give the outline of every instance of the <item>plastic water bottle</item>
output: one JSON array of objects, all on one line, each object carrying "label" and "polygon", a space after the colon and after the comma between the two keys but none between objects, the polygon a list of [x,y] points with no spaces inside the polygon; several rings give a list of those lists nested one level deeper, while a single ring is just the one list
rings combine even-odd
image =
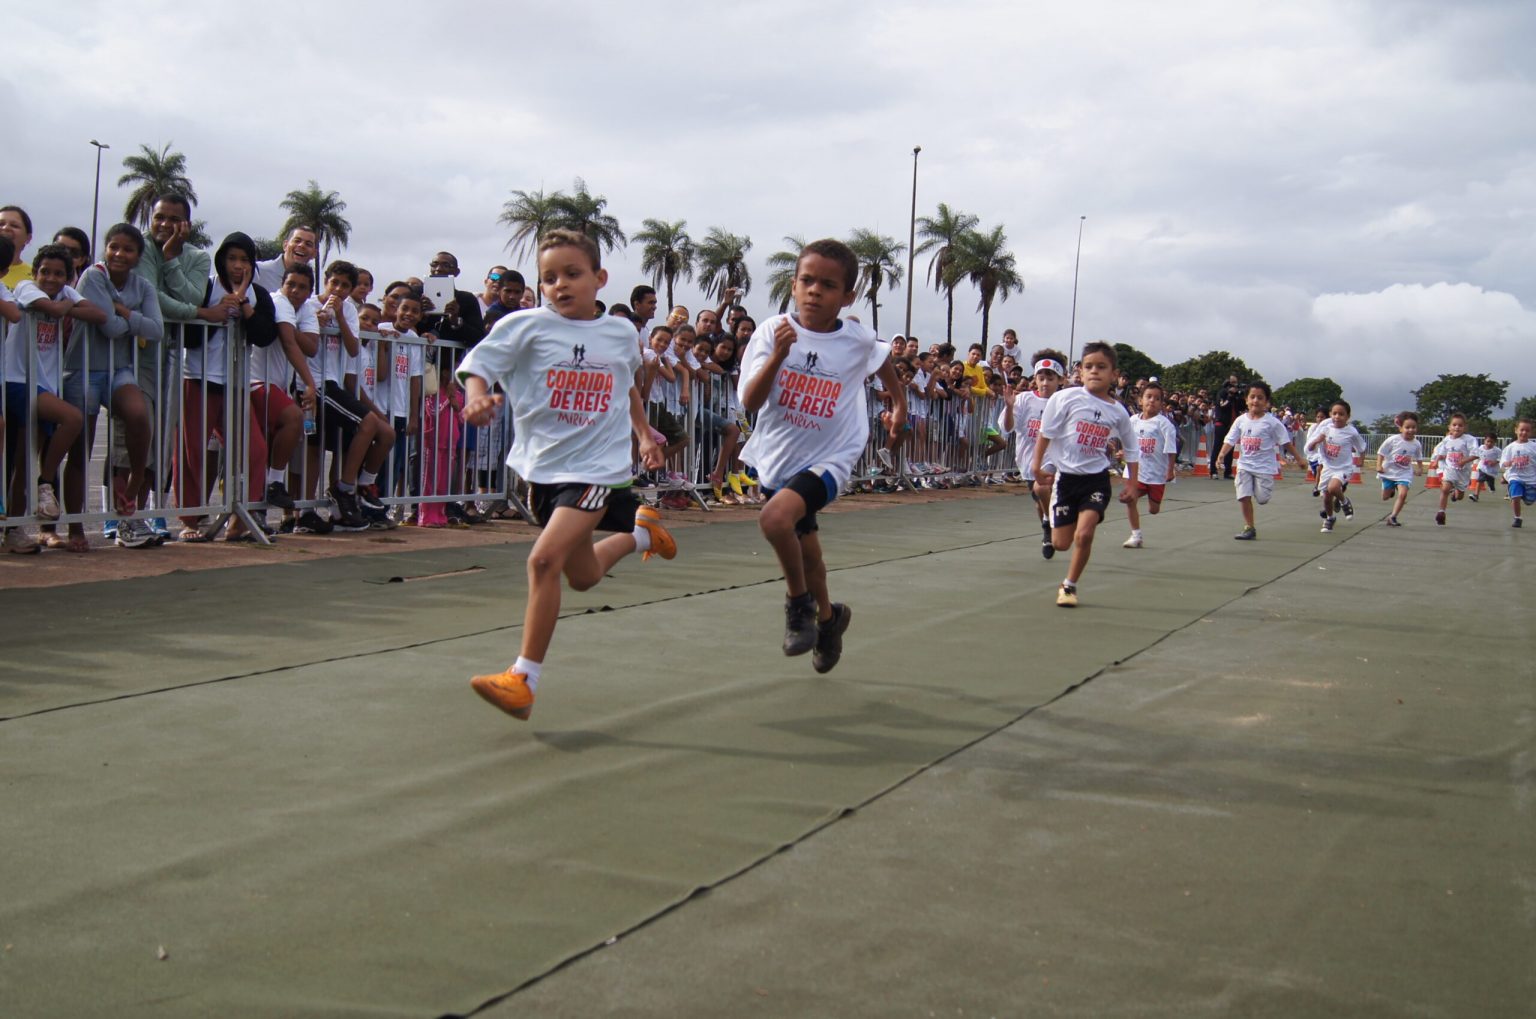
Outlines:
[{"label": "plastic water bottle", "polygon": [[316,429],[315,407],[311,406],[304,409],[303,431],[306,437],[314,434]]}]

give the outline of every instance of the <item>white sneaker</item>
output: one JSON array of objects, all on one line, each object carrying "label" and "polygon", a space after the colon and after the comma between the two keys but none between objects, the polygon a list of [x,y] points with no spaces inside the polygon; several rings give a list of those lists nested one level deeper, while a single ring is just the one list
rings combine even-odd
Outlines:
[{"label": "white sneaker", "polygon": [[36,515],[39,519],[48,520],[57,520],[61,514],[60,508],[52,484],[42,483],[38,487]]},{"label": "white sneaker", "polygon": [[6,530],[0,546],[5,552],[17,554],[35,554],[40,552],[40,547],[22,527],[13,527]]},{"label": "white sneaker", "polygon": [[895,468],[893,457],[888,449],[882,446],[877,449],[877,457],[882,466],[888,471],[894,472]]},{"label": "white sneaker", "polygon": [[1138,534],[1132,534],[1122,545],[1123,548],[1141,548],[1143,544],[1142,536]]}]

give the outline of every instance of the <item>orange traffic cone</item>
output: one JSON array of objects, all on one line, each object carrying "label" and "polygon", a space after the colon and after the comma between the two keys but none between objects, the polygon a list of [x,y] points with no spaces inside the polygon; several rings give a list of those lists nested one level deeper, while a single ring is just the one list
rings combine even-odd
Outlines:
[{"label": "orange traffic cone", "polygon": [[1353,457],[1353,472],[1350,480],[1350,484],[1362,484],[1361,468],[1363,464],[1362,457],[1358,452]]},{"label": "orange traffic cone", "polygon": [[1442,487],[1441,471],[1435,467],[1431,467],[1426,479],[1426,489],[1438,489]]},{"label": "orange traffic cone", "polygon": [[1204,431],[1201,430],[1193,473],[1193,477],[1210,477],[1209,465],[1210,453],[1207,444]]}]

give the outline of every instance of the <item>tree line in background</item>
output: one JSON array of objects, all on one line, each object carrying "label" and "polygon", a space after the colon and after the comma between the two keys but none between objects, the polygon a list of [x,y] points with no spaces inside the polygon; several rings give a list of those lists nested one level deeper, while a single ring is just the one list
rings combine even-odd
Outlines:
[{"label": "tree line in background", "polygon": [[[754,284],[745,258],[753,245],[751,238],[714,225],[696,242],[688,232],[686,220],[646,219],[631,238],[609,212],[607,197],[593,194],[583,179],[575,178],[571,191],[513,190],[497,221],[512,230],[506,248],[516,260],[529,256],[545,232],[559,227],[583,233],[608,253],[631,244],[641,245],[640,268],[673,306],[677,281],[695,282],[707,299],[719,299],[728,288],[745,295]],[[955,291],[966,283],[977,290],[982,344],[989,342],[992,305],[1026,289],[1002,224],[982,230],[980,218],[940,202],[933,216],[918,217],[915,256],[927,255],[926,282],[945,297],[947,341],[953,342]],[[1513,419],[1491,418],[1507,399],[1509,384],[1486,375],[1443,374],[1410,392],[1426,425],[1443,426],[1452,412],[1466,414],[1473,430],[1508,428]],[[124,158],[118,186],[130,188],[124,219],[147,229],[156,196],[169,192],[183,194],[194,208],[198,201],[185,156],[166,143],[158,151],[141,143],[139,152]],[[1263,379],[1237,356],[1217,349],[1166,367],[1128,343],[1115,343],[1120,369],[1134,379],[1156,376],[1172,388],[1217,390],[1231,375],[1244,382]],[[285,237],[294,225],[307,224],[317,229],[322,265],[349,244],[352,226],[343,216],[347,206],[336,191],[324,191],[313,178],[305,188],[290,191],[278,204],[287,215],[275,237]],[[869,304],[872,329],[879,334],[880,293],[897,289],[905,278],[906,243],[861,227],[845,239],[859,260],[858,298]],[[790,304],[797,260],[806,238],[794,234],[783,236],[783,247],[766,256],[769,301],[782,313]],[[1309,412],[1339,399],[1343,388],[1331,378],[1295,378],[1274,391],[1274,404]],[[203,220],[193,219],[190,244],[214,248]],[[282,248],[279,239],[257,238],[258,257],[275,258]],[[1517,402],[1514,417],[1536,417],[1535,394]],[[1383,415],[1367,425],[1373,432],[1394,430],[1392,415]]]}]

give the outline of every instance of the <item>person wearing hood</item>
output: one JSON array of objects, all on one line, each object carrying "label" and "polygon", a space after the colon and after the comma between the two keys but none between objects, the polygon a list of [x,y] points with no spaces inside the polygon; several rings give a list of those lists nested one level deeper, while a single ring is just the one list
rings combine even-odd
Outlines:
[{"label": "person wearing hood", "polygon": [[[208,489],[203,478],[209,434],[217,435],[227,451],[237,448],[226,428],[227,386],[241,383],[242,351],[232,349],[231,324],[238,322],[246,345],[268,347],[277,337],[274,304],[267,290],[255,282],[256,250],[250,236],[236,232],[225,238],[213,256],[214,274],[207,280],[196,316],[210,324],[205,334],[188,329],[183,357],[182,426],[179,433],[175,466],[175,486],[180,507],[198,507],[206,501]],[[249,429],[246,498],[250,503],[262,502],[266,478],[267,452],[265,434],[248,401],[236,397],[229,410],[248,415]],[[206,541],[212,537],[197,514],[183,514],[180,541]],[[230,540],[237,539],[237,527],[232,524]]]}]

